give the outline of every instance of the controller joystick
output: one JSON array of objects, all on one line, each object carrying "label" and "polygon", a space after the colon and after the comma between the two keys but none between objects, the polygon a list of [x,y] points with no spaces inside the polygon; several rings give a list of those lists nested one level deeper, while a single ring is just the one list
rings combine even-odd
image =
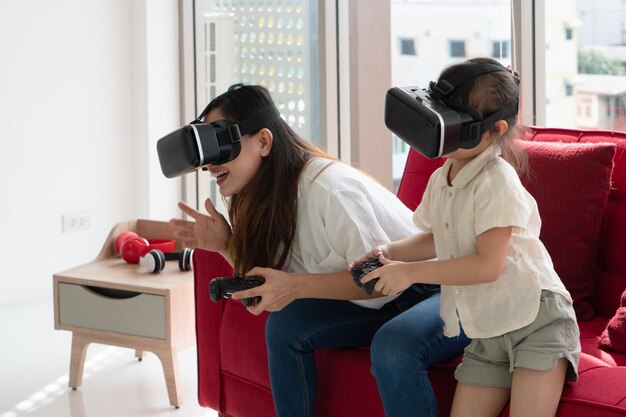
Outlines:
[{"label": "controller joystick", "polygon": [[375,285],[379,278],[375,278],[371,280],[364,284],[361,282],[361,278],[379,267],[384,266],[379,261],[378,257],[374,257],[367,260],[356,265],[351,271],[355,284],[364,289],[366,293],[371,295]]},{"label": "controller joystick", "polygon": [[[265,281],[263,278],[254,276],[246,277],[236,272],[233,277],[220,277],[214,278],[210,281],[209,286],[210,297],[212,301],[216,302],[223,298],[231,298],[234,292],[240,291],[256,287],[262,285]],[[251,306],[261,301],[261,296],[245,298],[240,301],[246,306]]]}]

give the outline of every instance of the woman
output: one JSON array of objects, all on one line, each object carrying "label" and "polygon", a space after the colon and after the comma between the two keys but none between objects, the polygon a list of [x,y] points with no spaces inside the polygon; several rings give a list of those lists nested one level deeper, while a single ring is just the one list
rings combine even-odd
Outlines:
[{"label": "woman", "polygon": [[[378,293],[369,295],[356,285],[347,269],[348,261],[377,246],[413,235],[418,231],[412,223],[410,210],[390,192],[368,176],[332,158],[313,145],[299,138],[279,116],[269,94],[264,87],[236,85],[207,105],[205,122],[212,122],[223,119],[237,123],[246,122],[248,133],[241,138],[241,153],[232,161],[208,167],[216,177],[220,192],[227,199],[230,224],[214,207],[211,201],[206,202],[207,214],[203,214],[182,203],[178,205],[193,221],[172,220],[176,235],[185,245],[219,252],[232,264],[236,272],[263,277],[266,282],[261,286],[234,294],[233,298],[261,297],[261,301],[247,309],[254,314],[271,311],[265,328],[272,392],[278,416],[313,416],[316,391],[315,349],[369,345],[378,328],[406,310],[418,316],[422,327],[412,325],[415,339],[422,343],[429,358],[399,374],[377,376],[380,389],[394,397],[403,389],[421,404],[437,408],[425,371],[428,365],[460,354],[467,341],[464,337],[449,339],[443,337],[438,312],[438,287],[414,285],[397,296],[385,297]],[[403,374],[407,372],[417,374],[417,386],[406,385]],[[415,415],[416,408],[406,408],[407,415]],[[249,128],[250,120],[258,124],[253,130]]]}]

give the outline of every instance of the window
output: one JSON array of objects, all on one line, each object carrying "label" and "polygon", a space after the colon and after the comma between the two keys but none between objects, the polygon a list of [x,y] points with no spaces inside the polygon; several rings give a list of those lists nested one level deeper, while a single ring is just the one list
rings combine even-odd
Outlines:
[{"label": "window", "polygon": [[403,55],[407,55],[414,56],[416,55],[414,39],[410,38],[401,38],[399,39],[400,43],[400,54]]},{"label": "window", "polygon": [[492,41],[492,50],[491,57],[498,59],[499,58],[510,58],[510,40],[499,40],[497,41]]},{"label": "window", "polygon": [[542,88],[546,99],[537,98],[539,124],[553,127],[595,129],[626,130],[624,119],[624,94],[626,87],[626,36],[623,30],[626,20],[624,13],[616,12],[617,2],[602,2],[571,0],[563,0],[559,2],[545,1],[545,20],[537,23],[543,25],[545,39],[538,38],[536,43],[545,43],[545,66],[536,69],[536,74],[542,74],[545,80],[538,88]]},{"label": "window", "polygon": [[449,43],[449,56],[453,58],[462,58],[466,57],[465,41],[459,40],[450,40]]},{"label": "window", "polygon": [[[441,71],[447,66],[475,56],[492,56],[505,66],[511,65],[511,0],[474,1],[462,0],[448,0],[444,2],[437,2],[430,0],[391,0],[391,17],[390,26],[392,42],[398,39],[418,39],[420,52],[415,58],[408,60],[401,55],[399,48],[392,46],[392,86],[412,86],[427,87],[430,81],[436,80]],[[395,136],[393,140],[392,169],[393,180],[396,187],[402,174],[410,147]]]},{"label": "window", "polygon": [[[189,110],[190,104],[185,102],[185,113],[197,115],[213,98],[227,90],[230,85],[239,83],[263,85],[269,90],[283,118],[300,136],[317,144],[321,142],[320,68],[318,0],[186,0],[185,4],[194,20],[193,25],[187,23],[184,27],[194,27],[195,32],[185,40],[185,45],[194,45],[186,61],[187,67],[196,70],[185,69],[185,97],[195,96],[195,110]],[[227,211],[214,180],[207,172],[198,171],[185,177],[185,201],[195,201],[196,209],[200,207],[209,196],[223,215]],[[195,77],[192,82],[187,80]]]},{"label": "window", "polygon": [[295,131],[303,137],[319,144],[320,140],[319,98],[318,9],[317,1],[301,0],[217,0],[209,2],[196,2],[196,8],[206,7],[204,10],[196,10],[196,40],[197,84],[198,108],[203,108],[212,98],[224,91],[233,83],[260,84],[269,89],[281,114]]}]

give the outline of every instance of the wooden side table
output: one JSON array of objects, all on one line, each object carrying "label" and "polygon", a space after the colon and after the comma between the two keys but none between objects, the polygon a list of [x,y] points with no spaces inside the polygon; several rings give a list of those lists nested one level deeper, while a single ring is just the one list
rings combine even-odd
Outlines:
[{"label": "wooden side table", "polygon": [[144,220],[134,220],[116,225],[110,233],[99,255],[90,263],[58,273],[53,275],[55,329],[72,331],[72,341],[69,386],[76,390],[81,384],[87,348],[90,342],[131,348],[135,350],[136,357],[141,361],[144,351],[154,352],[162,362],[170,403],[177,408],[182,404],[182,393],[178,384],[179,376],[177,353],[195,343],[195,329],[193,283],[193,273],[180,271],[177,262],[167,262],[163,271],[156,275],[140,271],[138,264],[128,264],[116,254],[113,245],[115,238],[123,231],[130,230],[146,238],[159,238],[174,239],[173,230],[167,222]]}]

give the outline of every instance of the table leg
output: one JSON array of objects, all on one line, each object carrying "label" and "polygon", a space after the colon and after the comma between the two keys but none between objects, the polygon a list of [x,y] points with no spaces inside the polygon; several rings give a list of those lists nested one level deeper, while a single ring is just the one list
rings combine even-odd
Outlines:
[{"label": "table leg", "polygon": [[140,361],[142,361],[145,353],[143,350],[137,349],[135,351],[135,357]]},{"label": "table leg", "polygon": [[69,386],[73,388],[74,390],[81,386],[83,374],[84,364],[87,348],[90,342],[87,338],[74,332],[72,338],[71,356],[70,365]]},{"label": "table leg", "polygon": [[182,403],[182,393],[177,383],[180,379],[179,374],[177,352],[175,349],[169,349],[165,350],[160,350],[152,351],[160,358],[164,372],[170,404],[178,408]]}]

